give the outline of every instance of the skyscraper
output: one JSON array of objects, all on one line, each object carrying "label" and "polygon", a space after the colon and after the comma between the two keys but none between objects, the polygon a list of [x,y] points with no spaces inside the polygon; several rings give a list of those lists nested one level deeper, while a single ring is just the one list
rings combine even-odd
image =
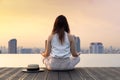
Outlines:
[{"label": "skyscraper", "polygon": [[75,41],[75,47],[77,52],[80,52],[80,38],[79,37],[73,36]]},{"label": "skyscraper", "polygon": [[17,53],[17,40],[15,39],[11,39],[8,43],[8,53]]},{"label": "skyscraper", "polygon": [[90,53],[103,53],[104,51],[104,47],[102,43],[100,42],[92,42],[90,45]]}]

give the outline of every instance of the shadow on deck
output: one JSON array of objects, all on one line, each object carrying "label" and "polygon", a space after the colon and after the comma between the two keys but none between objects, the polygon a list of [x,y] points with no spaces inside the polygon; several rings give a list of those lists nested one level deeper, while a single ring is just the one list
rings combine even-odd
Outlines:
[{"label": "shadow on deck", "polygon": [[99,68],[95,67],[91,67],[87,68],[88,67],[84,68],[77,68],[71,71],[51,71],[45,70],[44,72],[32,73],[28,73],[22,72],[22,68],[0,68],[0,80],[120,80],[120,68],[118,67],[97,67]]}]

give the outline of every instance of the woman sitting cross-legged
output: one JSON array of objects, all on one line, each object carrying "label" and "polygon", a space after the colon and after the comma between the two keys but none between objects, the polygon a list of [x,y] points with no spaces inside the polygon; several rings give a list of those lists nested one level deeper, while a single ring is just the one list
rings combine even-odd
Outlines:
[{"label": "woman sitting cross-legged", "polygon": [[62,15],[61,15],[57,17],[55,21],[51,35],[49,36],[47,41],[46,48],[45,52],[42,53],[43,58],[44,56],[43,62],[48,70],[69,70],[74,69],[75,66],[78,62],[79,64],[80,59],[79,55],[81,54],[78,54],[75,48],[75,43],[73,37],[70,33],[70,31],[68,23],[66,17]]}]

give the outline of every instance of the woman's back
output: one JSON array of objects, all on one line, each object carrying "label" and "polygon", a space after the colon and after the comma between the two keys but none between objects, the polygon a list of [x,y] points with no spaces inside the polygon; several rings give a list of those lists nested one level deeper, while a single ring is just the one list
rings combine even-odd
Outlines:
[{"label": "woman's back", "polygon": [[49,54],[53,57],[61,58],[65,58],[70,57],[70,53],[71,55],[70,50],[70,42],[68,37],[68,33],[66,31],[65,33],[64,38],[64,42],[65,43],[61,44],[58,37],[58,34],[54,34],[51,41],[51,54]]}]

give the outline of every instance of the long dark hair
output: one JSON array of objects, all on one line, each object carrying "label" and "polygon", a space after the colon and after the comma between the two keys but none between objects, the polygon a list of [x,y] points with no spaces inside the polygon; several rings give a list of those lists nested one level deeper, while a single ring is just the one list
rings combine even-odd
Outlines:
[{"label": "long dark hair", "polygon": [[61,43],[61,45],[64,41],[64,34],[65,36],[64,31],[68,33],[70,33],[69,24],[68,26],[67,18],[65,16],[61,15],[57,17],[54,23],[53,30],[52,29],[52,34],[53,34],[57,33],[59,37],[59,39]]}]

